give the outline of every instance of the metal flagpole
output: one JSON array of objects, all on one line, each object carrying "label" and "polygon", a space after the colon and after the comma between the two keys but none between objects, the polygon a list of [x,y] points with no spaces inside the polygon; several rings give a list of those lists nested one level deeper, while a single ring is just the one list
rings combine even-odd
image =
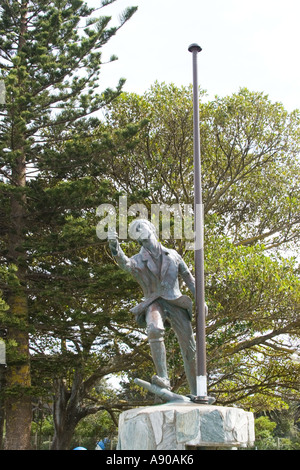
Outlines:
[{"label": "metal flagpole", "polygon": [[188,50],[193,54],[193,112],[194,134],[194,208],[195,246],[194,250],[195,266],[195,292],[196,314],[196,347],[197,369],[197,396],[192,400],[198,403],[208,403],[207,388],[206,355],[205,326],[205,316],[206,310],[205,299],[204,276],[204,244],[203,235],[204,231],[201,177],[200,142],[199,109],[199,95],[197,65],[197,55],[203,49],[197,44],[191,44]]}]

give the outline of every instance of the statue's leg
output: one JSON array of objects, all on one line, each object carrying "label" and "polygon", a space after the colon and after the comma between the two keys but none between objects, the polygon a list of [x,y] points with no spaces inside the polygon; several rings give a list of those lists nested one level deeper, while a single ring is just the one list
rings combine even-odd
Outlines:
[{"label": "statue's leg", "polygon": [[149,306],[146,313],[147,331],[148,339],[151,351],[152,358],[154,363],[157,375],[152,377],[152,382],[161,387],[170,388],[170,382],[168,378],[167,364],[166,355],[166,351],[164,341],[164,335],[165,331],[163,323],[161,307],[157,302],[155,302]]},{"label": "statue's leg", "polygon": [[196,395],[197,386],[196,385],[196,345],[193,333],[191,322],[188,315],[187,311],[179,307],[176,307],[171,309],[173,310],[172,315],[170,315],[170,319],[172,327],[178,339],[183,359],[186,376],[190,389],[191,394]]}]

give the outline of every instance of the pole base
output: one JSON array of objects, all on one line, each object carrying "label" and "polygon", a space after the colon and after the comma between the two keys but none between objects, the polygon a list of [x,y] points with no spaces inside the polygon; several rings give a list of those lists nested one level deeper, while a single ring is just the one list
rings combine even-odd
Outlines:
[{"label": "pole base", "polygon": [[199,396],[189,395],[190,399],[193,403],[200,404],[208,405],[212,404],[217,400],[213,397],[203,396]]}]

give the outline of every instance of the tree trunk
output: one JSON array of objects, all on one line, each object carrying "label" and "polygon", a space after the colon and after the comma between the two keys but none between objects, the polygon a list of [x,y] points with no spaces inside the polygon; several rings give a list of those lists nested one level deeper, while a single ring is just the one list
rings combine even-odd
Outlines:
[{"label": "tree trunk", "polygon": [[26,178],[26,160],[22,138],[18,136],[15,147],[18,151],[18,156],[15,161],[12,170],[12,177],[16,190],[11,197],[11,221],[9,237],[9,261],[18,268],[17,274],[19,285],[12,288],[8,301],[11,324],[8,328],[8,340],[13,341],[16,346],[8,363],[6,378],[6,400],[5,404],[6,422],[6,428],[5,449],[23,450],[30,448],[31,410],[30,388],[31,384],[29,345],[28,324],[28,302],[26,288],[26,256],[23,249],[26,217],[26,198],[25,194]]},{"label": "tree trunk", "polygon": [[51,447],[51,450],[70,450],[72,440],[76,425],[75,426],[71,426],[67,429],[67,425],[62,432],[57,432],[56,430]]},{"label": "tree trunk", "polygon": [[24,450],[30,448],[30,441],[32,414],[30,393],[31,381],[28,326],[28,306],[25,277],[26,271],[26,257],[23,252],[26,209],[26,199],[24,190],[26,182],[26,165],[25,156],[21,149],[21,155],[17,160],[13,169],[12,174],[15,185],[20,189],[11,197],[11,227],[9,237],[9,254],[10,262],[17,266],[18,270],[16,274],[20,284],[12,289],[8,302],[10,308],[9,313],[12,323],[8,330],[8,340],[13,341],[16,346],[8,363],[6,378],[6,397],[5,404],[6,426],[5,450]]},{"label": "tree trunk", "polygon": [[[72,396],[72,394],[67,388],[63,379],[57,379],[55,383],[56,392],[54,400],[53,414],[55,430],[54,438],[52,443],[51,450],[70,450],[71,442],[76,426],[80,420],[77,410],[77,403]],[[74,389],[74,383],[72,388]],[[76,396],[78,391],[76,390]]]},{"label": "tree trunk", "polygon": [[[11,326],[8,327],[8,340],[13,341],[16,346],[8,362],[7,374],[6,374],[6,399],[5,399],[6,437],[5,437],[5,450],[25,450],[30,449],[32,406],[31,406],[30,387],[31,387],[31,373],[30,374],[29,335],[28,335],[28,301],[27,301],[27,288],[26,288],[26,254],[24,253],[23,245],[25,240],[26,212],[25,186],[26,186],[26,152],[25,152],[25,132],[26,126],[22,114],[25,111],[22,101],[16,98],[15,107],[10,108],[11,128],[12,139],[10,140],[13,158],[11,165],[11,180],[15,189],[11,192],[11,214],[10,215],[9,249],[8,249],[10,263],[14,264],[18,270],[16,273],[19,281],[19,286],[12,288],[8,302],[10,308]],[[27,29],[28,0],[22,0],[18,53],[21,53],[25,43],[25,35]],[[26,67],[26,63],[20,64],[20,69],[18,70],[18,88],[21,97],[24,88],[23,77],[21,72],[21,66]]]},{"label": "tree trunk", "polygon": [[[31,380],[30,369],[29,356],[28,333],[22,329],[10,328],[8,338],[16,342],[18,350],[17,352],[18,356],[13,363],[9,364],[6,375],[6,392],[5,409],[6,423],[5,450],[25,450],[30,449],[31,426],[32,416],[32,409],[30,393]],[[17,293],[10,301],[10,311],[14,319],[21,321],[26,319],[27,311],[27,298]]]}]

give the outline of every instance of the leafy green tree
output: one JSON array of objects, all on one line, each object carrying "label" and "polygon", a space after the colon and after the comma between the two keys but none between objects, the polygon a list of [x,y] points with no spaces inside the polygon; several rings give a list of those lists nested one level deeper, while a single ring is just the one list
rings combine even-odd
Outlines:
[{"label": "leafy green tree", "polygon": [[276,441],[273,434],[277,424],[272,421],[266,416],[261,416],[255,420],[255,435],[256,439],[255,443],[256,447],[260,450],[272,450],[276,449]]},{"label": "leafy green tree", "polygon": [[[300,299],[299,268],[297,259],[287,257],[283,250],[289,249],[291,254],[297,254],[300,233],[299,206],[299,111],[288,113],[280,103],[272,103],[266,95],[242,89],[231,96],[201,103],[201,153],[203,169],[203,195],[205,219],[205,275],[208,310],[207,327],[208,367],[210,393],[215,394],[220,404],[238,403],[251,409],[266,409],[280,406],[287,398],[299,399],[299,366],[292,361],[291,356],[299,343],[299,303]],[[143,95],[124,93],[107,107],[107,125],[109,130],[116,130],[127,122],[133,127],[142,121],[149,120],[134,137],[134,145],[127,149],[127,158],[119,151],[122,140],[117,133],[111,135],[111,155],[108,170],[114,184],[128,194],[137,198],[149,208],[151,204],[193,204],[193,153],[192,88],[157,83]],[[168,240],[169,245],[178,249],[192,267],[194,253],[185,251],[184,240]],[[173,374],[173,386],[180,387],[185,384],[178,365],[174,363]],[[172,340],[169,347],[174,348]]]},{"label": "leafy green tree", "polygon": [[[266,95],[241,89],[237,94],[200,104],[201,124],[201,154],[203,170],[203,199],[208,222],[213,219],[213,227],[231,238],[235,244],[249,245],[264,242],[266,247],[277,247],[299,239],[299,164],[299,111],[288,113],[280,103],[271,103]],[[128,194],[142,192],[150,202],[170,204],[175,203],[193,203],[193,149],[192,88],[157,83],[142,96],[124,93],[107,110],[107,122],[112,129],[123,127],[126,122],[134,127],[139,121],[148,119],[148,123],[139,134],[139,142],[132,149],[128,149],[126,162],[119,150],[119,140],[112,141],[116,151],[111,154],[111,176]]]},{"label": "leafy green tree", "polygon": [[262,247],[232,246],[231,242],[227,240],[225,245],[220,239],[218,248],[207,245],[207,277],[207,294],[209,301],[210,314],[207,320],[207,337],[211,375],[211,386],[223,404],[238,403],[259,410],[280,406],[280,401],[290,398],[296,400],[298,396],[299,366],[292,361],[291,354],[297,345],[299,330],[299,316],[298,311],[300,287],[297,271],[298,265],[294,261],[268,254]]},{"label": "leafy green tree", "polygon": [[290,441],[290,447],[296,449],[300,450],[300,432],[299,425],[300,411],[299,402],[289,402],[286,407],[280,410],[272,410],[268,413],[270,417],[276,424],[276,429],[274,434],[279,440],[280,448],[282,448],[284,438]]},{"label": "leafy green tree", "polygon": [[292,402],[291,406],[286,405],[282,410],[273,410],[269,413],[272,417],[266,416],[261,416],[255,419],[255,432],[256,438],[255,445],[258,450],[299,450],[300,446],[300,437],[299,432],[295,426],[295,422],[298,417],[298,413],[299,405],[293,404]]},{"label": "leafy green tree", "polygon": [[[78,140],[100,124],[94,114],[118,95],[123,83],[121,79],[115,90],[97,91],[101,64],[101,49],[118,30],[135,13],[136,8],[128,8],[122,15],[118,27],[109,27],[110,17],[104,16],[96,17],[96,11],[116,0],[103,0],[97,9],[91,8],[81,0],[5,0],[0,6],[0,50],[1,78],[4,82],[6,90],[6,103],[1,105],[0,142],[0,195],[1,207],[0,211],[1,229],[0,256],[2,265],[8,267],[12,265],[16,268],[17,286],[7,286],[5,296],[10,311],[1,320],[9,329],[9,340],[13,346],[8,353],[9,365],[6,376],[7,381],[6,398],[6,449],[27,449],[30,445],[31,401],[32,390],[29,345],[29,335],[32,305],[37,289],[49,275],[47,268],[55,260],[47,255],[65,229],[65,241],[68,232],[70,242],[72,230],[80,235],[80,222],[76,221],[83,209],[79,202],[83,193],[90,202],[85,204],[85,211],[92,202],[92,181],[82,177],[76,169],[75,159],[67,161],[59,159],[57,147],[53,150],[53,144],[67,145],[71,137],[77,136]],[[104,183],[93,197],[99,201],[109,192]],[[65,282],[63,266],[69,262],[61,257],[61,263],[58,269],[61,283]],[[78,177],[72,184],[67,185],[64,177],[69,171]],[[50,164],[58,166],[55,174],[51,172]],[[83,264],[82,260],[77,266],[74,270],[80,270]],[[63,250],[62,243],[57,248]],[[66,228],[68,221],[71,228]]]}]

